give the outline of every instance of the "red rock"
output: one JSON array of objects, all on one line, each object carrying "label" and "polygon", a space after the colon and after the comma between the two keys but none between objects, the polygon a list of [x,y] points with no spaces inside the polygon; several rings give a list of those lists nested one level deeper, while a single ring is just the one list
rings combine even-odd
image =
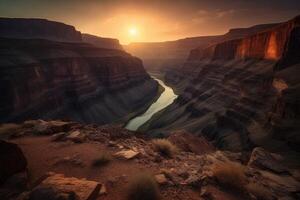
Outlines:
[{"label": "red rock", "polygon": [[23,171],[26,170],[27,165],[27,161],[21,149],[15,144],[1,140],[0,141],[0,184],[4,182],[10,177],[15,174]]},{"label": "red rock", "polygon": [[68,199],[89,200],[93,200],[97,199],[101,185],[97,182],[84,179],[79,179],[72,177],[66,177],[62,174],[52,174],[35,188],[33,190],[29,195],[29,199],[32,200],[49,199],[49,195],[53,197],[51,199]]}]

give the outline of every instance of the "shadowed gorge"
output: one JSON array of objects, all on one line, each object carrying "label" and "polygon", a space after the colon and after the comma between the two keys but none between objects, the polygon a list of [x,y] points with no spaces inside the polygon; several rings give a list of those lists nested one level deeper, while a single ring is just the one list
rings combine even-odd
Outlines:
[{"label": "shadowed gorge", "polygon": [[[158,85],[146,72],[143,67],[141,60],[121,50],[112,48],[102,48],[96,47],[90,44],[79,42],[74,43],[50,41],[52,32],[45,36],[44,31],[30,37],[44,38],[46,39],[20,39],[22,34],[27,35],[27,33],[12,28],[15,22],[15,27],[25,24],[27,20],[23,19],[19,21],[14,19],[10,22],[11,32],[19,31],[19,39],[6,38],[1,38],[0,48],[1,66],[0,65],[1,75],[1,90],[5,97],[1,99],[1,121],[11,122],[16,120],[18,121],[30,118],[38,118],[51,119],[56,118],[71,119],[83,122],[94,123],[108,123],[117,121],[121,119],[124,121],[128,115],[138,111],[155,97],[158,89]],[[56,22],[29,20],[26,27],[41,27],[56,24]],[[66,40],[73,38],[72,33],[69,33],[69,26],[60,25],[61,35],[65,35]],[[4,23],[1,29],[8,29]],[[73,27],[74,35],[78,34]],[[7,32],[7,36],[12,37],[11,35]]]},{"label": "shadowed gorge", "polygon": [[174,0],[170,1],[150,0],[79,1],[39,0],[15,1],[1,0],[0,8],[0,200],[296,200],[300,199],[300,14],[300,2],[296,0],[275,1],[261,0],[242,1],[238,0]]}]

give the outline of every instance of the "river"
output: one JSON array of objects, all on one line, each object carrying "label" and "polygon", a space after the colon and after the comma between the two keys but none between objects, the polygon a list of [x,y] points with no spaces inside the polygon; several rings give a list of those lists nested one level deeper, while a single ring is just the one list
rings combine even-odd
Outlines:
[{"label": "river", "polygon": [[156,78],[154,78],[165,90],[161,93],[160,97],[142,114],[137,116],[129,121],[126,126],[125,128],[129,130],[135,131],[136,130],[142,125],[148,121],[153,115],[166,107],[172,103],[177,97],[172,88],[164,84],[165,83],[161,80]]}]

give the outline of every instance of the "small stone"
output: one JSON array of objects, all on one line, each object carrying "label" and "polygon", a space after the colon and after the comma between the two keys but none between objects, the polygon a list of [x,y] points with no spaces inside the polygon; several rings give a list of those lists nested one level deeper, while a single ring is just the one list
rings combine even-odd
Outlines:
[{"label": "small stone", "polygon": [[132,150],[123,150],[118,152],[114,155],[117,157],[123,158],[128,160],[136,157],[139,153],[140,152],[136,152]]},{"label": "small stone", "polygon": [[76,143],[80,143],[84,142],[85,138],[85,135],[81,133],[81,132],[77,130],[78,131],[74,131],[72,132],[66,137],[67,139],[72,141]]},{"label": "small stone", "polygon": [[155,175],[155,179],[158,184],[162,185],[167,184],[168,181],[165,175],[163,174],[157,174],[159,175]]},{"label": "small stone", "polygon": [[103,184],[102,183],[101,188],[99,194],[100,195],[106,195],[107,194],[107,190],[105,185]]},{"label": "small stone", "polygon": [[206,188],[202,188],[201,191],[200,196],[208,200],[213,200],[214,199],[211,193],[207,191],[207,189]]},{"label": "small stone", "polygon": [[195,175],[191,175],[186,181],[185,179],[186,184],[194,187],[200,186],[202,181],[200,177],[199,179],[199,177]]},{"label": "small stone", "polygon": [[118,144],[117,143],[113,141],[109,141],[108,146],[110,147],[114,147]]},{"label": "small stone", "polygon": [[56,134],[55,133],[52,137],[51,135],[51,141],[63,141],[67,135],[67,133],[65,132],[61,132]]}]

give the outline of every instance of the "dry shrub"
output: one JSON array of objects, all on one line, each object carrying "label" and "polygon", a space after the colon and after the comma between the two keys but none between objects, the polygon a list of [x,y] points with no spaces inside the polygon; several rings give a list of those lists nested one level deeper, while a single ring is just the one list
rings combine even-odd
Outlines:
[{"label": "dry shrub", "polygon": [[98,158],[93,161],[93,166],[98,167],[103,166],[107,164],[112,160],[112,156],[108,153],[106,152],[102,152],[99,156]]},{"label": "dry shrub", "polygon": [[243,191],[245,187],[246,181],[245,172],[245,168],[243,165],[236,163],[228,161],[229,162],[220,163],[216,164],[213,168],[212,170],[214,176],[221,185],[234,189],[239,189],[237,190]]},{"label": "dry shrub", "polygon": [[259,200],[270,200],[274,199],[272,195],[272,192],[267,189],[267,188],[262,185],[261,185],[254,183],[250,183],[246,185],[246,190],[253,195]]},{"label": "dry shrub", "polygon": [[152,176],[146,173],[142,173],[133,177],[131,181],[129,183],[127,194],[127,199],[130,200],[156,200],[160,199],[160,196],[158,186],[156,182]]},{"label": "dry shrub", "polygon": [[158,152],[162,155],[168,157],[174,157],[172,156],[178,152],[178,148],[168,140],[166,139],[154,139],[153,142],[154,146],[154,150]]}]

